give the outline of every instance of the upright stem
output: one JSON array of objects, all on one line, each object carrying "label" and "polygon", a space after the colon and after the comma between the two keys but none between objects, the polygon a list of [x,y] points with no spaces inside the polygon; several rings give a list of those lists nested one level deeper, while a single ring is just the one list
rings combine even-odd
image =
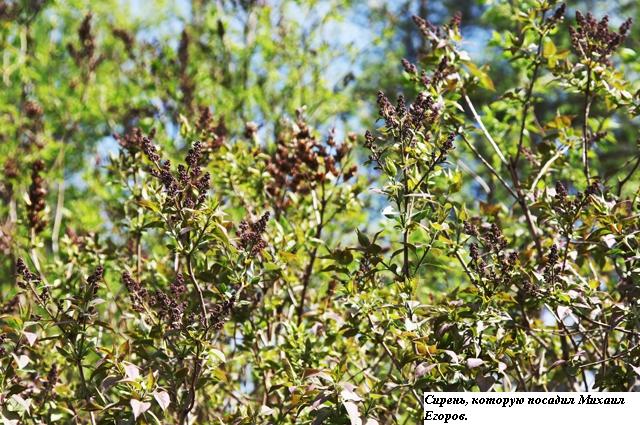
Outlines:
[{"label": "upright stem", "polygon": [[[527,90],[524,102],[520,127],[518,144],[515,158],[512,157],[509,166],[512,177],[513,184],[517,195],[517,200],[524,212],[528,228],[535,245],[539,257],[542,257],[542,248],[538,233],[533,221],[533,219],[523,191],[518,171],[519,160],[523,149],[524,133],[526,126],[526,120],[531,103],[533,91],[538,74],[542,52],[542,47],[544,39],[545,33],[541,32],[540,34],[533,72]],[[543,11],[541,19],[544,23],[545,12]]]},{"label": "upright stem", "polygon": [[[59,236],[61,225],[64,206],[65,183],[63,175],[62,180],[58,185],[58,192],[57,196],[56,209],[53,226],[51,239],[52,243],[52,252],[57,253],[59,249]],[[64,175],[64,169],[63,172]]]},{"label": "upright stem", "polygon": [[204,323],[207,330],[209,326],[208,321],[208,316],[205,302],[202,289],[197,280],[193,271],[191,255],[187,255],[187,262],[188,272],[191,280],[195,287],[198,294],[200,307],[203,318]]},{"label": "upright stem", "polygon": [[407,170],[406,159],[405,142],[402,136],[402,128],[400,132],[402,152],[402,172],[403,196],[404,215],[403,244],[403,262],[402,275],[405,280],[409,279],[410,275],[409,264],[409,248],[408,244],[410,219],[411,213],[409,206],[409,192]]},{"label": "upright stem", "polygon": [[[501,160],[507,167],[511,175],[515,191],[509,191],[516,199],[524,212],[529,232],[534,243],[539,257],[542,257],[542,248],[538,233],[533,218],[521,187],[521,183],[513,161],[508,162],[484,125],[480,117],[477,113],[469,97],[465,93],[464,98],[466,103],[485,137],[491,144]],[[508,188],[509,186],[501,179],[497,171],[493,173],[498,176],[499,180]]]},{"label": "upright stem", "polygon": [[[304,310],[306,295],[317,256],[318,248],[319,247],[316,243],[312,251],[302,279],[303,288],[302,289],[300,301],[298,305],[297,312],[298,324],[300,324],[302,320],[302,315],[304,314]],[[324,225],[324,218],[327,201],[325,193],[324,181],[322,184],[322,191],[319,215],[319,220],[315,234],[315,239],[320,239]]]},{"label": "upright stem", "polygon": [[202,360],[200,357],[202,350],[202,344],[198,341],[195,355],[193,367],[193,372],[189,384],[189,391],[188,395],[187,404],[181,413],[181,416],[179,420],[179,424],[184,424],[186,421],[190,412],[193,408],[195,404],[196,392],[197,381],[199,377],[202,366]]},{"label": "upright stem", "polygon": [[[534,68],[527,90],[525,97],[523,110],[521,120],[519,135],[518,145],[515,159],[513,160],[514,166],[517,169],[522,150],[524,137],[524,133],[526,125],[526,120],[531,103],[531,100],[534,86],[537,79],[540,63],[540,59],[542,51],[542,46],[545,33],[541,32],[539,39]],[[543,14],[543,20],[544,18],[544,12]]]},{"label": "upright stem", "polygon": [[583,147],[582,151],[583,169],[585,177],[587,182],[587,187],[590,183],[590,173],[588,160],[589,140],[589,135],[588,120],[590,112],[591,100],[591,82],[592,74],[591,69],[589,66],[587,69],[587,83],[585,93],[583,127],[582,131],[583,135]]}]

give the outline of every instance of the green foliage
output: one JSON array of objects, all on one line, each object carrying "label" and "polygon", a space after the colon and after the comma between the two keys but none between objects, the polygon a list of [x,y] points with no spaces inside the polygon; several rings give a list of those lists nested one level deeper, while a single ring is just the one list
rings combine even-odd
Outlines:
[{"label": "green foliage", "polygon": [[[398,55],[386,31],[371,56],[326,37],[364,5],[359,2],[253,1],[123,5],[119,2],[0,2],[0,33],[3,52],[0,127],[0,252],[0,423],[283,423],[380,424],[419,422],[422,391],[625,391],[637,389],[640,372],[638,170],[635,122],[639,104],[636,53],[624,43],[633,29],[581,14],[568,18],[565,5],[546,0],[527,0],[481,5],[492,57],[478,64],[465,49],[464,16],[456,15],[440,27],[415,16],[406,59],[394,64],[393,75],[376,75],[378,120],[368,114],[377,106],[366,79]],[[373,6],[366,19],[387,29],[391,11]],[[372,127],[361,136],[353,132],[363,121]],[[405,95],[385,95],[399,85]],[[337,68],[352,67],[339,79]]]}]

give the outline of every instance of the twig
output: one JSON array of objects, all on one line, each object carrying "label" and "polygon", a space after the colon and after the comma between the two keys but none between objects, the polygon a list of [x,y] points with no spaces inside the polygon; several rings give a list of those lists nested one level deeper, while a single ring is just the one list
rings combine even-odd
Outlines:
[{"label": "twig", "polygon": [[[306,295],[317,256],[319,245],[316,244],[311,253],[309,261],[307,264],[302,280],[303,286],[300,298],[300,302],[297,307],[297,316],[298,324],[301,323],[304,312],[304,307],[306,299]],[[318,224],[316,228],[315,239],[320,239],[324,224],[324,216],[327,203],[324,186],[324,181],[322,187],[322,197],[320,207]]]},{"label": "twig", "polygon": [[64,177],[58,185],[58,193],[57,197],[56,210],[52,232],[51,240],[52,244],[52,251],[57,254],[59,247],[58,243],[64,205],[65,184]]},{"label": "twig", "polygon": [[536,176],[531,185],[529,191],[533,192],[538,182],[542,177],[548,170],[552,164],[554,162],[564,154],[569,148],[569,146],[565,146],[560,149],[545,163]]},{"label": "twig", "polygon": [[622,180],[618,183],[617,192],[617,196],[621,196],[622,189],[624,185],[625,184],[630,180],[637,170],[640,165],[640,155],[638,155],[636,159],[636,161],[632,169],[623,180]]},{"label": "twig", "polygon": [[463,96],[475,120],[482,131],[484,135],[490,143],[500,159],[503,164],[507,165],[508,163],[504,155],[484,125],[480,117],[477,113],[471,101],[466,93]]},{"label": "twig", "polygon": [[590,89],[591,83],[591,68],[587,67],[587,83],[585,93],[584,112],[582,134],[583,132],[583,142],[582,151],[583,169],[584,173],[587,183],[587,187],[590,183],[590,175],[588,159],[589,140],[588,127],[588,122],[590,110],[591,102],[591,93]]},{"label": "twig", "polygon": [[208,316],[202,289],[197,280],[193,271],[191,255],[187,255],[187,262],[188,272],[191,280],[195,287],[199,297],[199,302],[201,311],[206,329],[208,329],[209,325],[208,320]]},{"label": "twig", "polygon": [[500,182],[515,199],[519,199],[515,192],[509,185],[491,165],[479,152],[469,141],[464,134],[460,134],[463,140],[476,156],[489,170]]},{"label": "twig", "polygon": [[[404,380],[404,377],[402,371],[402,366],[398,362],[396,358],[391,351],[384,340],[380,340],[381,344],[385,352]],[[412,394],[419,404],[422,404],[422,400],[415,390],[415,389],[411,388]],[[373,322],[367,313],[367,318],[373,329],[374,326]]]},{"label": "twig", "polygon": [[[531,101],[534,86],[537,79],[542,52],[543,40],[546,32],[541,30],[535,59],[534,69],[532,75],[525,97],[520,129],[517,149],[515,158],[513,161],[514,167],[517,169],[522,150],[526,120]],[[545,17],[545,10],[542,10],[541,21],[544,23]]]},{"label": "twig", "polygon": [[605,356],[605,358],[600,360],[589,363],[583,364],[578,366],[579,368],[583,368],[592,366],[600,364],[604,364],[612,360],[615,360],[639,348],[640,348],[640,343],[634,346],[623,351],[618,353],[615,355],[608,357]]},{"label": "twig", "polygon": [[199,341],[197,345],[196,354],[194,360],[194,368],[189,385],[188,403],[186,407],[183,409],[179,423],[184,424],[190,412],[193,408],[195,404],[196,392],[196,386],[202,365],[201,363],[202,361],[200,357],[202,347]]}]

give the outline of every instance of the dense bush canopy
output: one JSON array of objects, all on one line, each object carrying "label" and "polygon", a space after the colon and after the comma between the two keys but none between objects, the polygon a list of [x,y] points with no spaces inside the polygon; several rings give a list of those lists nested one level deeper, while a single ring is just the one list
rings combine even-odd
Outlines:
[{"label": "dense bush canopy", "polygon": [[444,2],[428,7],[427,2],[293,1],[92,2],[0,0],[1,72],[0,117],[0,423],[174,423],[383,424],[420,422],[422,391],[637,391],[640,377],[640,253],[638,121],[640,90],[632,5],[594,16],[581,4],[539,0],[460,2],[461,14]]}]

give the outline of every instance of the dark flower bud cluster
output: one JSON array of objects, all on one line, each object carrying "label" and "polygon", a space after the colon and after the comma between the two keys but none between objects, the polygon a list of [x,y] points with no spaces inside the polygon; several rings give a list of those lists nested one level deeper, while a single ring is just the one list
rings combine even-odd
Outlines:
[{"label": "dark flower bud cluster", "polygon": [[0,307],[0,314],[7,314],[11,313],[15,310],[19,303],[20,298],[16,295]]},{"label": "dark flower bud cluster", "polygon": [[474,264],[474,265],[479,263],[480,259],[480,253],[478,245],[475,243],[471,243],[470,248],[470,256]]},{"label": "dark flower bud cluster", "polygon": [[470,244],[469,253],[471,260],[471,268],[477,276],[476,284],[481,285],[488,289],[490,284],[493,288],[504,288],[510,286],[513,282],[515,267],[518,259],[518,255],[515,251],[508,252],[506,248],[508,244],[501,231],[498,226],[494,223],[480,231],[471,223],[465,223],[465,232],[476,237],[478,243],[474,242]]},{"label": "dark flower bud cluster", "polygon": [[129,57],[133,57],[133,49],[135,40],[133,35],[128,31],[124,29],[118,28],[113,28],[112,33],[114,37],[122,41],[129,56]]},{"label": "dark flower bud cluster", "polygon": [[217,331],[221,330],[224,325],[233,311],[236,301],[234,296],[229,299],[215,304],[211,308],[210,321],[210,325],[213,329]]},{"label": "dark flower bud cluster", "polygon": [[184,276],[182,273],[178,273],[175,279],[170,286],[170,291],[172,296],[176,299],[182,298],[182,295],[186,293],[187,289],[185,282]]},{"label": "dark flower bud cluster", "polygon": [[191,168],[195,168],[199,166],[199,163],[202,157],[202,143],[197,140],[189,151],[185,159],[186,164]]},{"label": "dark flower bud cluster", "polygon": [[458,32],[462,19],[462,15],[458,12],[456,12],[448,24],[441,26],[437,26],[425,19],[416,15],[412,16],[413,21],[425,38],[430,41],[432,49],[434,49],[442,45],[443,42],[449,40],[451,36],[451,31]]},{"label": "dark flower bud cluster", "polygon": [[22,258],[18,258],[16,265],[16,273],[22,280],[17,282],[19,287],[26,288],[28,283],[36,285],[41,282],[41,278],[35,273],[31,272]]},{"label": "dark flower bud cluster", "polygon": [[257,135],[258,129],[258,124],[252,121],[250,121],[245,123],[245,128],[244,135],[247,139],[251,139],[255,137]]},{"label": "dark flower bud cluster", "polygon": [[370,161],[380,163],[381,157],[381,153],[377,146],[375,138],[371,132],[368,129],[365,133],[365,147],[371,151],[369,158]]},{"label": "dark flower bud cluster", "polygon": [[609,29],[609,17],[605,15],[600,21],[596,20],[590,12],[585,15],[577,11],[576,14],[577,27],[570,27],[570,34],[572,47],[581,58],[587,61],[609,65],[611,64],[610,57],[624,42],[629,32],[632,22],[631,18],[627,19],[620,27],[618,33]]},{"label": "dark flower bud cluster", "polygon": [[566,12],[566,3],[562,3],[555,11],[552,16],[547,19],[550,24],[554,24],[558,22],[563,19]]},{"label": "dark flower bud cluster", "polygon": [[8,224],[0,225],[0,254],[6,255],[10,254],[14,246],[14,241],[13,228]]},{"label": "dark flower bud cluster", "polygon": [[183,101],[189,110],[192,110],[195,88],[195,84],[188,72],[188,67],[190,60],[189,48],[191,41],[191,37],[185,28],[182,33],[178,49],[178,60],[180,84],[180,88],[183,95]]},{"label": "dark flower bud cluster", "polygon": [[564,201],[568,195],[568,193],[566,187],[562,182],[558,181],[557,180],[555,187],[556,194],[555,195],[555,199],[559,202],[564,202]]},{"label": "dark flower bud cluster", "polygon": [[552,209],[560,216],[562,226],[572,226],[582,209],[589,204],[591,196],[599,192],[599,185],[597,181],[592,182],[582,193],[579,193],[574,196],[569,195],[566,187],[562,182],[558,181],[555,186],[555,194],[551,204]]},{"label": "dark flower bud cluster", "polygon": [[210,172],[203,173],[201,166],[203,155],[203,146],[201,142],[196,142],[189,151],[185,159],[188,168],[179,172],[179,181],[180,185],[179,189],[182,194],[182,205],[186,208],[194,208],[199,206],[205,201],[210,185]]},{"label": "dark flower bud cluster", "polygon": [[47,222],[43,212],[46,206],[45,200],[47,193],[45,186],[44,180],[40,173],[44,170],[44,162],[41,160],[36,160],[32,165],[31,184],[29,190],[29,203],[27,206],[29,225],[32,230],[36,233],[41,232],[45,227]]},{"label": "dark flower bud cluster", "polygon": [[446,158],[447,153],[453,149],[454,149],[454,143],[455,137],[458,135],[454,132],[452,132],[448,134],[448,135],[441,145],[439,146],[440,156]]},{"label": "dark flower bud cluster", "polygon": [[152,129],[148,135],[144,135],[140,128],[133,128],[122,136],[117,134],[113,134],[114,139],[118,142],[120,146],[126,150],[129,154],[134,155],[138,152],[144,152],[146,156],[150,158],[153,162],[157,162],[160,158],[156,151],[157,151],[156,147],[153,144],[153,140],[155,136],[155,129]]},{"label": "dark flower bud cluster", "polygon": [[19,176],[18,162],[13,158],[9,158],[5,161],[4,165],[3,172],[5,178],[8,179],[13,179]]},{"label": "dark flower bud cluster", "polygon": [[47,375],[47,379],[44,387],[44,391],[46,395],[51,395],[58,381],[59,377],[59,371],[57,365],[54,364],[49,371]]},{"label": "dark flower bud cluster", "polygon": [[25,122],[21,125],[20,132],[23,145],[29,150],[33,145],[41,150],[44,146],[45,141],[41,134],[44,128],[44,111],[42,107],[37,101],[31,99],[24,102],[22,108],[23,113],[26,118]]},{"label": "dark flower bud cluster", "polygon": [[200,110],[200,114],[196,126],[198,134],[204,145],[205,152],[208,154],[217,151],[220,147],[224,145],[228,135],[228,131],[226,127],[224,119],[222,118],[216,123],[210,108],[201,105]]},{"label": "dark flower bud cluster", "polygon": [[178,273],[175,279],[171,284],[169,290],[170,297],[164,292],[156,291],[151,301],[152,306],[156,308],[158,314],[171,328],[176,329],[180,328],[183,323],[184,315],[187,304],[183,299],[187,291],[184,277],[182,273]]},{"label": "dark flower bud cluster", "polygon": [[4,334],[0,334],[0,358],[2,358],[7,355],[7,351],[3,345],[5,344],[7,340],[7,336]]},{"label": "dark flower bud cluster", "polygon": [[440,80],[445,79],[450,70],[447,61],[443,59],[431,80],[423,74],[423,82],[427,85],[427,89],[419,93],[413,103],[408,104],[403,95],[399,95],[395,106],[382,91],[378,92],[377,100],[379,115],[385,122],[385,126],[381,131],[387,136],[391,135],[393,144],[389,144],[386,138],[376,139],[369,131],[365,135],[365,145],[371,152],[369,160],[376,163],[379,169],[386,170],[387,160],[394,161],[392,154],[398,150],[393,146],[415,147],[418,143],[423,142],[414,159],[427,167],[426,177],[437,166],[446,162],[448,153],[454,148],[454,141],[457,133],[450,132],[443,138],[440,130],[442,126],[439,122],[442,118],[443,101],[431,94],[441,89],[438,85]]},{"label": "dark flower bud cluster", "polygon": [[394,105],[390,101],[386,95],[381,91],[379,91],[377,97],[377,103],[380,117],[384,119],[387,127],[394,128],[398,126],[400,122],[397,118],[397,111]]},{"label": "dark flower bud cluster", "polygon": [[39,119],[44,113],[43,109],[37,102],[32,100],[29,100],[24,103],[24,111],[26,115],[30,119]]},{"label": "dark flower bud cluster", "polygon": [[91,297],[95,297],[97,293],[99,283],[102,281],[104,273],[104,267],[100,265],[95,270],[92,274],[88,276],[87,281],[87,285],[90,292]]},{"label": "dark flower bud cluster", "polygon": [[492,223],[488,231],[486,231],[482,237],[484,239],[485,245],[488,249],[493,251],[497,253],[503,250],[507,246],[507,242],[498,226],[494,223]]},{"label": "dark flower bud cluster", "polygon": [[171,328],[176,329],[180,328],[183,318],[184,310],[186,306],[185,302],[173,297],[170,297],[165,293],[161,291],[156,291],[151,301],[151,305],[156,308],[158,314]]},{"label": "dark flower bud cluster", "polygon": [[470,221],[465,221],[463,225],[463,229],[465,233],[469,235],[477,238],[479,234],[478,229],[476,225]]},{"label": "dark flower bud cluster", "polygon": [[7,336],[4,334],[0,334],[0,358],[3,358],[7,353],[6,349],[2,346],[6,343],[7,339]]},{"label": "dark flower bud cluster", "polygon": [[205,201],[210,185],[211,175],[207,172],[203,172],[202,168],[204,161],[204,144],[198,140],[187,153],[184,164],[178,165],[175,175],[171,168],[171,162],[167,160],[162,161],[157,147],[153,142],[154,130],[146,137],[139,128],[134,128],[123,136],[114,135],[119,144],[131,154],[142,151],[152,164],[149,173],[160,181],[167,196],[166,205],[175,208],[187,208],[192,209],[201,206]]},{"label": "dark flower bud cluster", "polygon": [[163,291],[155,291],[151,294],[137,281],[126,271],[122,273],[122,282],[127,287],[132,303],[132,308],[138,312],[145,312],[145,304],[151,307],[164,322],[172,329],[179,329],[183,325],[185,317],[185,311],[188,305],[184,297],[187,292],[184,277],[180,272],[170,286],[168,293]]},{"label": "dark flower bud cluster", "polygon": [[266,231],[266,226],[270,216],[270,212],[266,212],[260,219],[252,223],[244,220],[240,223],[238,232],[239,242],[239,247],[254,256],[260,253],[262,249],[266,248],[266,243],[262,237],[262,234]]},{"label": "dark flower bud cluster", "polygon": [[136,281],[130,274],[131,273],[124,271],[121,277],[123,283],[127,289],[130,295],[131,300],[133,304],[132,307],[135,311],[140,312],[144,311],[144,304],[148,297],[148,292],[145,288],[141,286],[140,282]]},{"label": "dark flower bud cluster", "polygon": [[401,62],[403,67],[405,71],[406,72],[411,75],[417,75],[418,71],[416,65],[410,62],[405,58],[403,58]]},{"label": "dark flower bud cluster", "polygon": [[18,275],[22,276],[27,282],[36,278],[36,276],[30,272],[23,259],[19,258],[16,263],[16,271]]},{"label": "dark flower bud cluster", "polygon": [[556,280],[556,266],[558,262],[559,258],[558,248],[556,244],[553,244],[551,247],[547,256],[546,262],[544,270],[544,277],[546,282],[550,284],[554,284]]},{"label": "dark flower bud cluster", "polygon": [[[446,57],[443,57],[430,78],[424,71],[420,78],[425,86],[425,90],[419,93],[413,103],[408,104],[403,95],[399,95],[395,106],[383,92],[379,90],[377,100],[379,116],[385,121],[385,131],[392,133],[397,140],[412,145],[416,142],[416,134],[423,134],[426,141],[435,138],[432,132],[442,114],[442,101],[437,99],[432,93],[441,91],[445,87],[441,83],[445,82],[451,74],[456,72],[455,67],[451,66]],[[453,141],[456,133],[450,133],[444,141],[438,146],[434,146],[434,152],[432,156],[432,164],[439,163],[438,159],[444,161],[446,157],[446,153],[453,148]],[[381,166],[381,157],[384,150],[376,145],[375,140],[369,132],[365,137],[366,146],[371,150],[371,160],[377,162]],[[407,73],[414,75],[418,72],[417,67],[403,58],[402,65]],[[414,17],[419,26],[432,32],[436,29],[423,19]]]},{"label": "dark flower bud cluster", "polygon": [[[287,193],[307,194],[319,184],[326,180],[329,174],[337,177],[341,175],[338,164],[342,164],[351,148],[348,141],[338,144],[333,135],[329,136],[327,143],[323,144],[314,137],[311,130],[303,118],[299,110],[296,126],[284,129],[278,136],[276,151],[271,155],[266,168],[274,180],[267,185],[266,191],[274,198],[276,210],[280,211],[286,209],[291,201]],[[342,169],[342,176],[344,181],[353,176],[358,169],[352,166],[348,169]]]},{"label": "dark flower bud cluster", "polygon": [[380,116],[384,119],[387,129],[393,129],[398,131],[401,137],[405,138],[412,137],[413,132],[423,129],[430,129],[432,125],[438,117],[440,113],[440,108],[431,95],[426,92],[421,92],[416,98],[415,102],[411,105],[407,106],[404,96],[400,95],[398,98],[397,105],[394,106],[383,92],[379,90],[377,101]]},{"label": "dark flower bud cluster", "polygon": [[456,72],[456,68],[450,64],[446,56],[441,59],[436,68],[430,78],[425,70],[421,75],[421,80],[427,90],[432,87],[438,87],[448,79],[448,77]]},{"label": "dark flower bud cluster", "polygon": [[[157,178],[161,182],[165,192],[170,200],[177,197],[179,190],[178,182],[171,172],[171,163],[169,160],[161,161],[157,161],[158,169],[150,169],[150,174]],[[180,165],[178,171],[182,175],[186,178],[184,181],[188,181],[188,174],[184,166]],[[153,154],[159,158],[154,149]],[[148,155],[149,159],[153,156]]]},{"label": "dark flower bud cluster", "polygon": [[87,12],[78,30],[79,48],[77,48],[71,43],[67,43],[67,49],[69,53],[74,59],[77,65],[81,66],[83,63],[87,65],[89,71],[93,71],[103,59],[101,56],[96,56],[96,41],[95,36],[92,32],[92,21],[93,15]]}]

